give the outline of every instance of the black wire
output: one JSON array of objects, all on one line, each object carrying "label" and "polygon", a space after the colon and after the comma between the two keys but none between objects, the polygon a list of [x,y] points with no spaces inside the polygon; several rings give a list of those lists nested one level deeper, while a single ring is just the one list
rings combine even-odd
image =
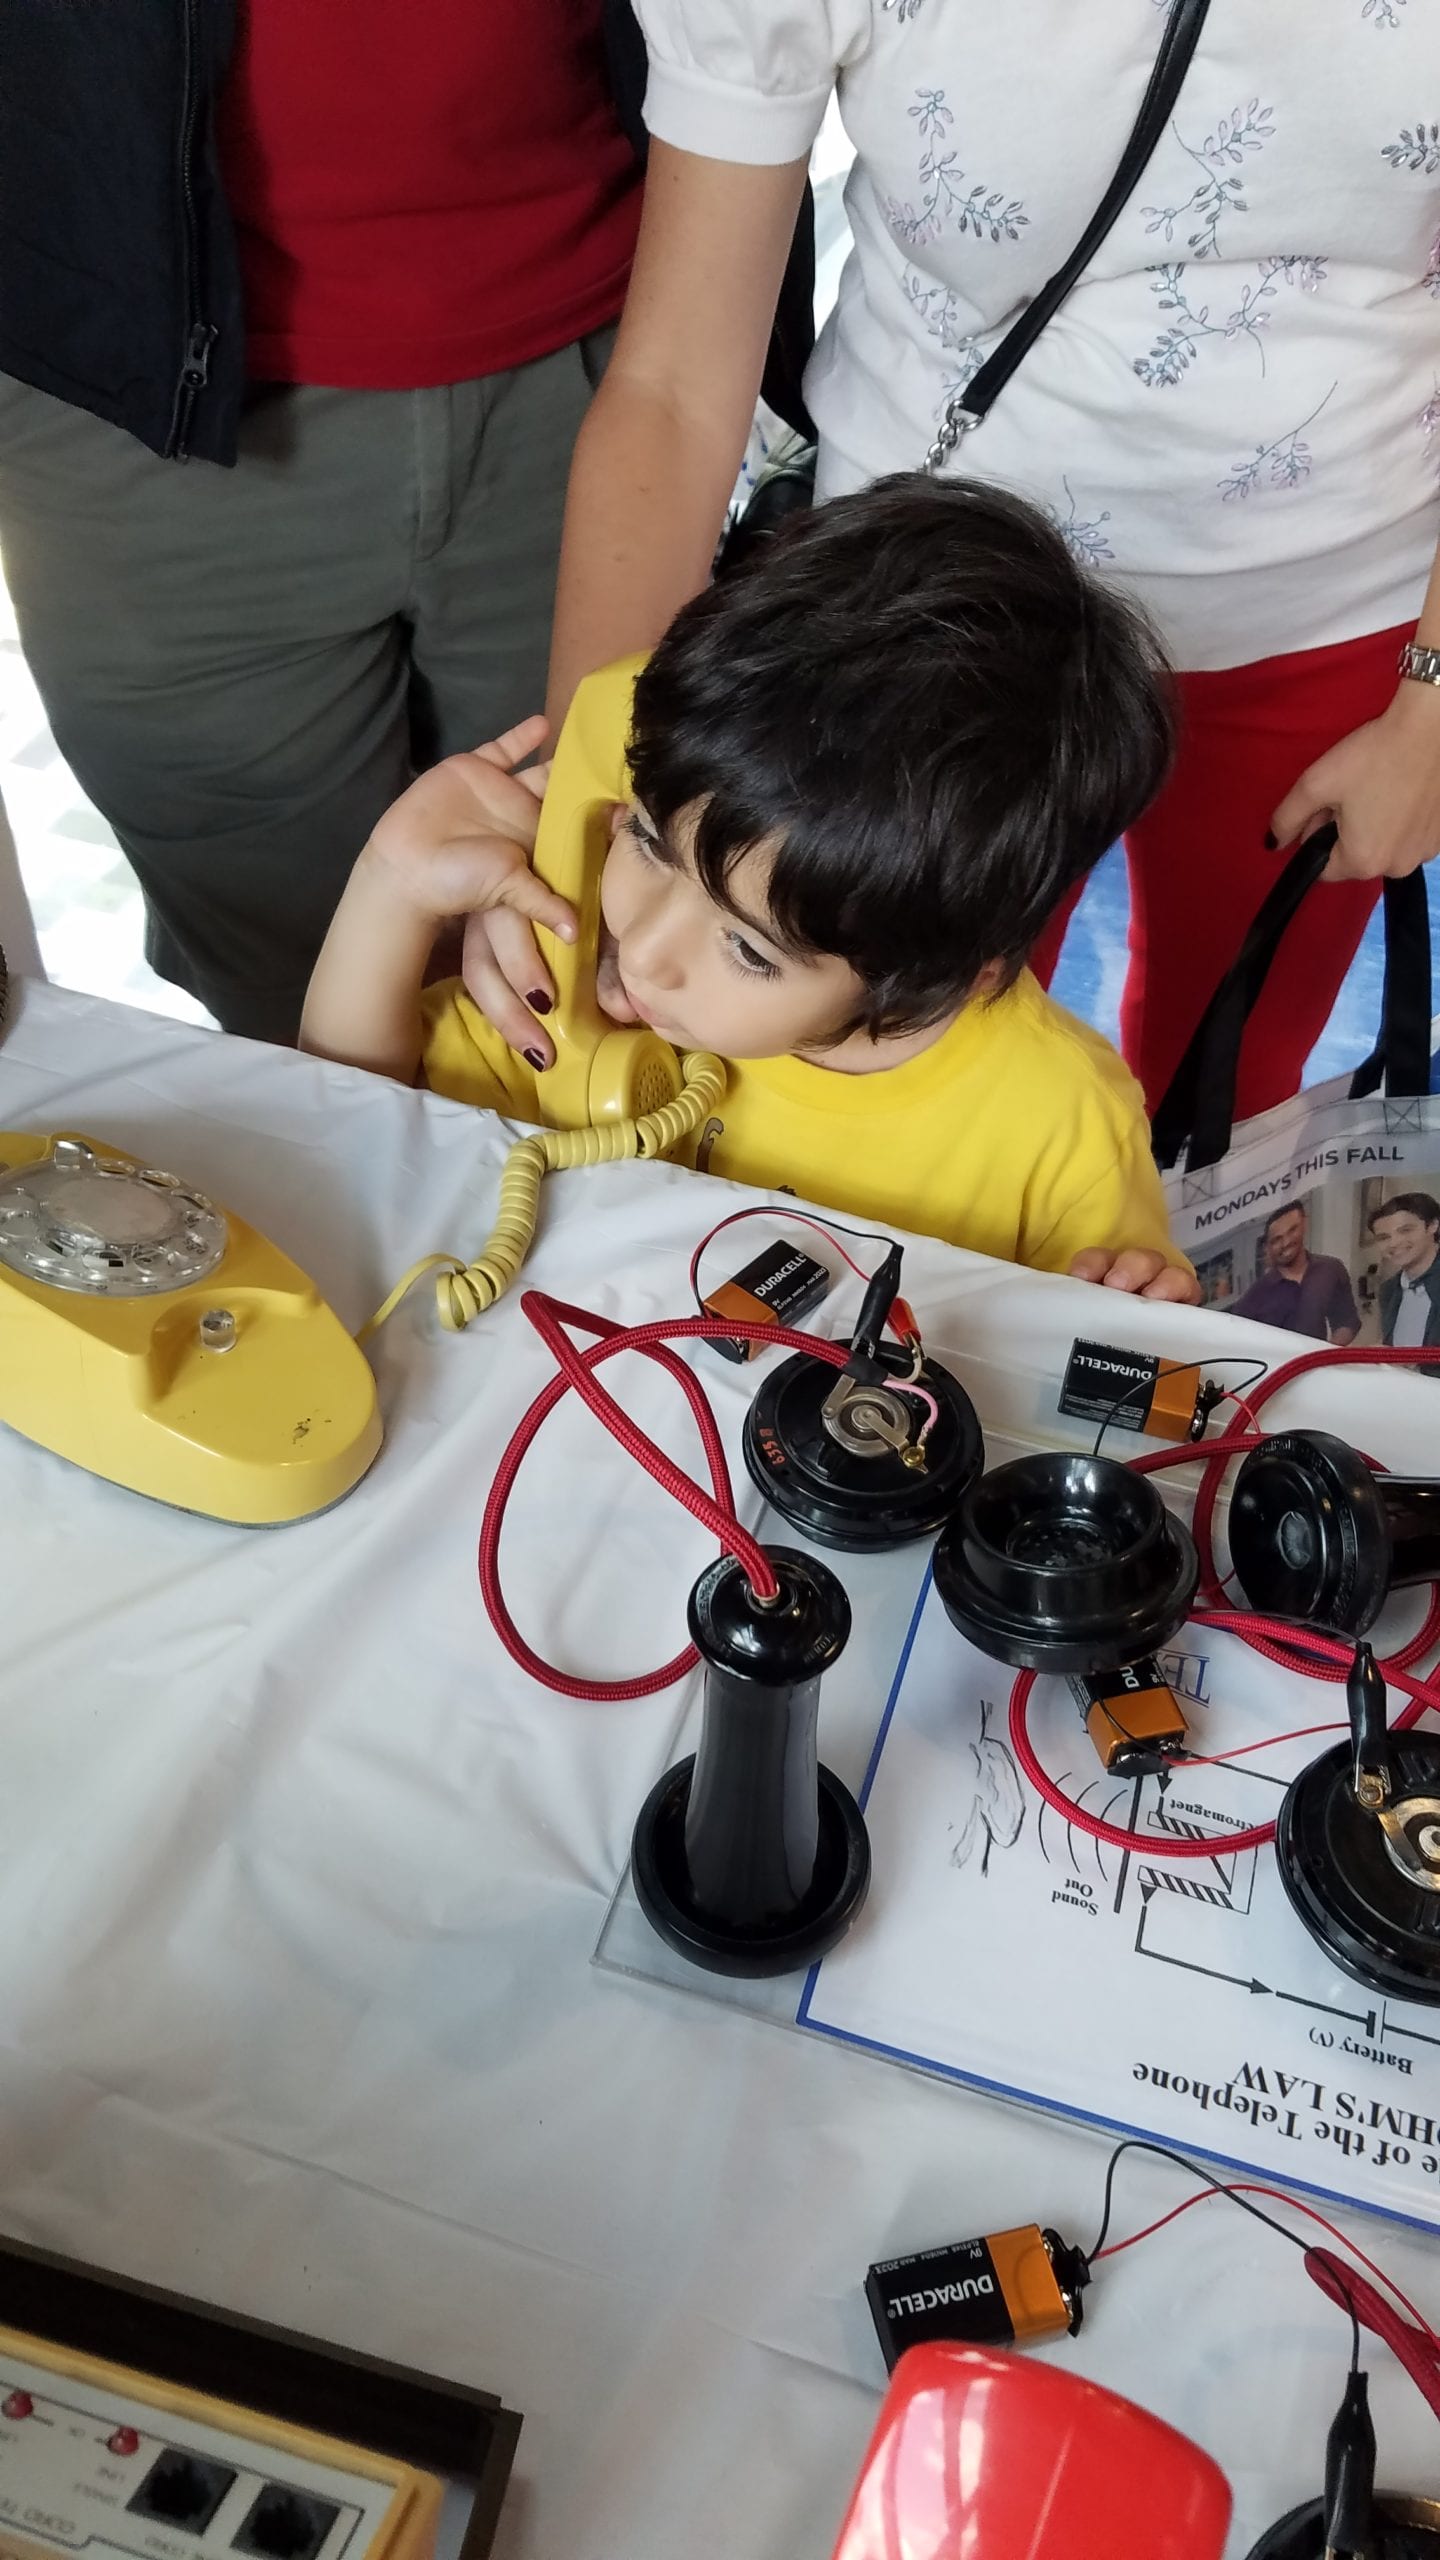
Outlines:
[{"label": "black wire", "polygon": [[[1092,1459],[1099,1457],[1104,1436],[1114,1425],[1126,1406],[1135,1403],[1152,1391],[1155,1381],[1143,1379],[1132,1382],[1111,1405],[1101,1421],[1091,1453]],[[1198,1362],[1187,1365],[1198,1368]]]},{"label": "black wire", "polygon": [[[1268,1363],[1247,1361],[1244,1355],[1235,1354],[1167,1366],[1165,1376],[1212,1370],[1243,1364],[1249,1372],[1234,1392],[1243,1396],[1248,1388],[1260,1382],[1268,1373]],[[1141,1380],[1132,1382],[1112,1404],[1101,1422],[1091,1454],[1092,1458],[1099,1457],[1104,1436],[1115,1424],[1125,1407],[1151,1391],[1156,1381]],[[1197,1451],[1204,1445],[1196,1442]]]},{"label": "black wire", "polygon": [[[1107,2237],[1112,2213],[1115,2172],[1122,2156],[1128,2151],[1138,2149],[1168,2160],[1202,2181],[1207,2188],[1225,2197],[1304,2253],[1312,2245],[1304,2236],[1292,2231],[1189,2158],[1175,2150],[1140,2137],[1130,2137],[1115,2146],[1107,2166],[1100,2231],[1086,2256],[1091,2263],[1099,2255]],[[1356,2332],[1356,2354],[1358,2359],[1358,2326]]]},{"label": "black wire", "polygon": [[[1101,2226],[1097,2237],[1086,2257],[1092,2263],[1104,2246],[1111,2218],[1115,2172],[1122,2156],[1127,2150],[1140,2149],[1167,2160],[1201,2180],[1205,2186],[1247,2212],[1305,2254],[1313,2244],[1303,2235],[1292,2231],[1230,2187],[1216,2179],[1188,2156],[1140,2137],[1130,2137],[1115,2147],[1107,2165]],[[1350,2371],[1353,2376],[1359,2369],[1361,2345],[1360,2322],[1348,2284],[1342,2284],[1342,2299],[1352,2332]],[[1351,2272],[1340,2261],[1334,2263],[1342,2280]]]}]

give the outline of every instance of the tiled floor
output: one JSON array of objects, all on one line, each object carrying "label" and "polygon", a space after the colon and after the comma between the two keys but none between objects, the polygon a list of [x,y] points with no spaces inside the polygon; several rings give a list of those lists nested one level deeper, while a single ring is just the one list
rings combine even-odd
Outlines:
[{"label": "tiled floor", "polygon": [[149,970],[143,955],[143,910],[137,883],[107,824],[85,797],[60,756],[22,656],[8,599],[0,585],[0,796],[9,818],[47,973],[57,982],[192,1021],[209,1020],[202,1007]]}]

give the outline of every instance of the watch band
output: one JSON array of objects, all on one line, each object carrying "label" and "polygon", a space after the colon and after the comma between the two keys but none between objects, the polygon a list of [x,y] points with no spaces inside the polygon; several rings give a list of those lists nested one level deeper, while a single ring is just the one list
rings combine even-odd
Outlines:
[{"label": "watch band", "polygon": [[1440,685],[1440,649],[1420,646],[1412,642],[1404,646],[1399,654],[1398,669],[1402,677],[1433,685]]}]

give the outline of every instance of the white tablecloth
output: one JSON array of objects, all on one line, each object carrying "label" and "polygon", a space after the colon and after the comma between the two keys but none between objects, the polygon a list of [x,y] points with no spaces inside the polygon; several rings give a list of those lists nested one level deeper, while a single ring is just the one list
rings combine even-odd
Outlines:
[{"label": "white tablecloth", "polygon": [[[0,1659],[0,2223],[28,2239],[495,2389],[526,2419],[500,2551],[528,2560],[826,2560],[884,2378],[860,2289],[870,2259],[1036,2218],[1092,2238],[1106,2151],[1101,2140],[591,1963],[639,1803],[675,1748],[685,1695],[601,1708],[540,1693],[508,1664],[479,1606],[474,1545],[490,1471],[549,1363],[512,1299],[458,1340],[441,1334],[422,1290],[375,1346],[387,1442],[368,1480],[326,1518],[251,1534],[146,1505],[0,1432],[4,1649]],[[282,1243],[356,1324],[418,1253],[482,1239],[506,1132],[480,1115],[343,1070],[31,985],[0,1053],[0,1127],[82,1128],[185,1174]],[[1049,2352],[1156,2409],[1211,2450],[1236,2485],[1236,2554],[1278,2511],[1315,2489],[1349,2337],[1282,2244],[1215,2202],[1096,2277],[1083,2336]],[[705,1539],[585,1418],[566,1411],[523,1476],[505,1556],[517,1614],[558,1659],[603,1672],[650,1664],[675,1647]],[[925,1244],[907,1255],[906,1293],[991,1422],[1032,1428],[1077,1330],[1191,1356],[1214,1348],[1218,1318],[1138,1307]],[[688,1249],[732,1199],[684,1172],[635,1166],[552,1182],[533,1282],[627,1320],[683,1311]],[[856,1641],[826,1688],[823,1756],[857,1781],[922,1558],[839,1566],[857,1601]],[[1294,1396],[1286,1418],[1326,1420],[1394,1463],[1426,1463],[1430,1389],[1350,1373]],[[1369,2359],[1387,2482],[1417,2488],[1440,2475],[1433,2421],[1378,2344]],[[1357,2216],[1350,2227],[1437,2314],[1440,2253],[1421,2237]],[[1130,2229],[1179,2198],[1182,2174],[1134,2157],[1122,2167],[1118,2225]],[[632,1361],[606,1373],[693,1464],[674,1389]],[[704,1358],[731,1448],[753,1375]],[[1226,1319],[1225,1348],[1276,1342]]]}]

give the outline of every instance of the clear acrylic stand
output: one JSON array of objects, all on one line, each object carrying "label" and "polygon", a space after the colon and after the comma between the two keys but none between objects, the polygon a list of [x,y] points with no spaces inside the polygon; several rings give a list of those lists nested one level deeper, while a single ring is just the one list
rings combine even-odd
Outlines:
[{"label": "clear acrylic stand", "polygon": [[[873,1557],[816,1547],[767,1506],[756,1532],[769,1544],[788,1544],[815,1555],[841,1578],[852,1605],[852,1633],[844,1654],[823,1681],[819,1725],[819,1757],[859,1798],[930,1563],[931,1540]],[[640,1908],[627,1865],[609,1907],[592,1959],[599,1969],[691,1993],[793,2027],[806,1979],[804,1972],[765,1981],[712,1974],[690,1965],[654,1933]],[[928,1339],[926,1348],[961,1380],[983,1416],[1004,1414],[1004,1426],[987,1423],[985,1439],[987,1466],[1077,1435],[1087,1444],[1094,1434],[1054,1416],[1055,1379],[962,1358]],[[688,1714],[667,1756],[666,1767],[695,1748],[700,1716],[698,1680]]]},{"label": "clear acrylic stand", "polygon": [[[820,1758],[860,1799],[930,1563],[930,1540],[874,1557],[817,1548],[766,1506],[756,1528],[766,1543],[793,1545],[818,1556],[841,1578],[852,1605],[852,1634],[844,1654],[822,1685],[819,1731]],[[803,1973],[767,1980],[713,1975],[689,1964],[654,1933],[640,1908],[627,1863],[610,1904],[591,1960],[600,1969],[688,1993],[793,2027],[808,1977]],[[983,1420],[987,1468],[1037,1450],[1094,1445],[1095,1427],[1058,1414],[1055,1370],[983,1361],[928,1333],[926,1351],[959,1379]],[[695,1748],[700,1718],[698,1680],[687,1714],[667,1756],[666,1767]],[[1188,1467],[1163,1478],[1165,1496],[1187,1517],[1197,1481]],[[1106,1431],[1106,1448],[1122,1459],[1154,1445],[1117,1424]],[[872,1880],[871,1896],[885,1891],[885,1878]]]}]

